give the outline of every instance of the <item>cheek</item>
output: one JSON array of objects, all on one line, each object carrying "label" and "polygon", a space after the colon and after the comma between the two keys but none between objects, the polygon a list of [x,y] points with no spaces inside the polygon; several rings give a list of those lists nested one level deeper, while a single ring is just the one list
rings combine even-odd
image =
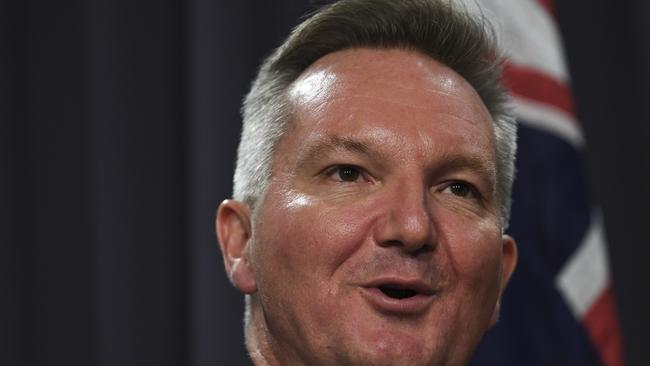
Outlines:
[{"label": "cheek", "polygon": [[469,292],[478,300],[489,303],[495,302],[499,293],[502,262],[501,243],[501,237],[498,225],[492,222],[470,223],[459,220],[451,224],[452,228],[447,231],[447,243],[454,243],[449,246],[450,262],[458,278],[459,282],[463,284],[464,290]]},{"label": "cheek", "polygon": [[[339,205],[330,205],[323,201],[304,194],[284,194],[279,197],[269,197],[268,202],[276,202],[264,206],[264,212],[260,212],[260,217],[265,217],[264,222],[258,222],[256,226],[253,254],[254,267],[258,268],[262,288],[268,278],[276,280],[282,277],[290,279],[294,289],[302,284],[306,287],[313,287],[313,283],[321,283],[320,289],[326,287],[325,280],[334,275],[338,268],[349,259],[366,238],[368,223],[367,215],[363,215],[364,208],[358,205],[343,206]],[[267,285],[273,286],[272,280]],[[334,287],[327,290],[333,291]]]},{"label": "cheek", "polygon": [[444,306],[449,318],[454,325],[449,327],[448,338],[461,340],[472,348],[476,345],[483,334],[490,326],[500,291],[501,255],[501,248],[499,230],[479,225],[474,221],[472,226],[469,221],[459,220],[452,223],[447,223],[446,229],[442,234],[444,242],[448,245],[446,252],[451,278],[449,298]]}]

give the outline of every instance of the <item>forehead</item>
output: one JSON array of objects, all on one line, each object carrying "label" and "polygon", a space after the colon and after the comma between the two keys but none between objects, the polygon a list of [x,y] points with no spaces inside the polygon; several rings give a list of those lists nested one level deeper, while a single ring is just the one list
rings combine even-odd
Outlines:
[{"label": "forehead", "polygon": [[338,136],[372,138],[401,145],[414,142],[414,138],[424,146],[457,146],[461,143],[480,152],[494,146],[493,128],[490,115],[479,97],[470,84],[454,71],[431,58],[416,52],[398,49],[372,49],[360,48],[340,51],[329,54],[316,61],[288,89],[288,96],[294,111],[292,133],[300,132],[299,144],[308,143],[312,140],[325,139]]},{"label": "forehead", "polygon": [[395,103],[401,103],[409,105],[428,105],[433,109],[442,103],[446,103],[448,107],[453,106],[448,104],[452,98],[464,103],[471,102],[471,107],[465,111],[470,113],[469,118],[485,114],[487,110],[472,86],[453,70],[433,59],[418,52],[398,49],[378,49],[360,48],[339,51],[325,55],[305,70],[289,89],[290,100],[298,104],[308,104],[312,107],[333,97],[336,93],[348,95],[360,94],[380,96]]}]

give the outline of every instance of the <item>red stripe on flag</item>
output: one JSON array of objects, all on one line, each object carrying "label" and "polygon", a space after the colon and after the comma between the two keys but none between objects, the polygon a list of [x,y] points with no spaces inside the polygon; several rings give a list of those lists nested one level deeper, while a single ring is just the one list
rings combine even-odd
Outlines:
[{"label": "red stripe on flag", "polygon": [[623,366],[621,347],[621,340],[620,331],[616,315],[614,299],[611,287],[608,287],[592,305],[583,318],[583,324],[600,354],[604,366]]},{"label": "red stripe on flag", "polygon": [[536,70],[520,66],[510,63],[506,63],[503,74],[503,82],[512,94],[528,99],[530,99],[553,106],[575,117],[575,112],[570,89],[560,82]]},{"label": "red stripe on flag", "polygon": [[556,12],[555,4],[554,4],[553,0],[538,0],[538,1],[546,10],[551,16],[555,17],[557,13]]}]

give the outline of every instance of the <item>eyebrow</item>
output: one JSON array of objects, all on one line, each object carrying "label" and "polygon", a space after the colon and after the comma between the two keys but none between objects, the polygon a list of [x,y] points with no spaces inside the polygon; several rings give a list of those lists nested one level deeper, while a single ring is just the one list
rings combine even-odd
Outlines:
[{"label": "eyebrow", "polygon": [[350,152],[368,157],[369,158],[376,161],[384,161],[388,158],[384,153],[372,147],[369,143],[346,137],[334,136],[328,136],[323,140],[316,144],[310,147],[297,158],[298,163],[297,166],[301,167],[326,155],[336,151]]}]

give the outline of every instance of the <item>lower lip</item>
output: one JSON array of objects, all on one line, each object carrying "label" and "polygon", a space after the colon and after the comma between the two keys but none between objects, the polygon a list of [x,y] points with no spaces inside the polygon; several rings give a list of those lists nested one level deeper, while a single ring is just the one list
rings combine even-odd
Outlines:
[{"label": "lower lip", "polygon": [[426,311],[429,307],[434,299],[434,295],[425,295],[419,294],[408,298],[400,299],[396,299],[388,296],[382,292],[379,288],[373,287],[369,287],[367,288],[362,288],[361,291],[362,295],[377,311],[388,314],[401,315],[417,315]]}]

